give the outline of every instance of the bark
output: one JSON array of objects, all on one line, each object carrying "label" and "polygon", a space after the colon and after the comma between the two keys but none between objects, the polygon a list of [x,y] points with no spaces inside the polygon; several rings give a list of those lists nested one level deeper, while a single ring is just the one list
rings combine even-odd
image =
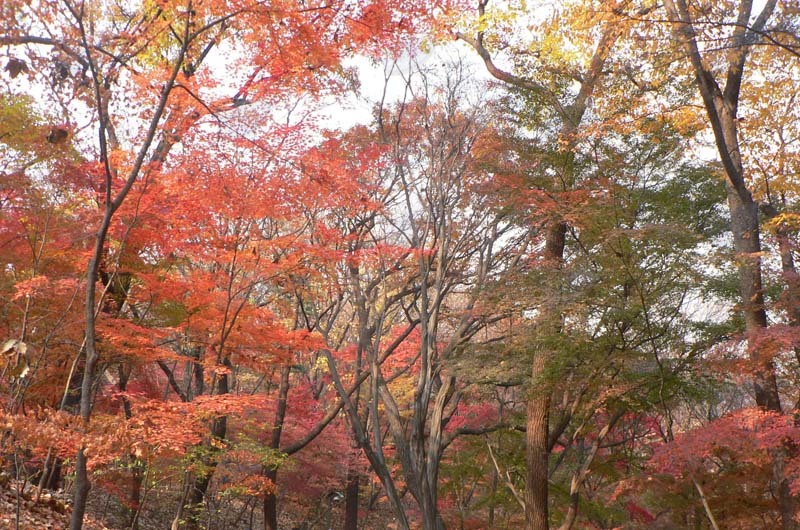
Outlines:
[{"label": "bark", "polygon": [[[547,530],[549,526],[548,497],[548,467],[549,454],[546,447],[548,435],[550,402],[550,394],[546,392],[536,397],[529,397],[526,412],[527,416],[526,425],[526,485],[524,494],[525,508],[525,530]],[[538,353],[534,360],[532,378],[540,375],[547,363],[545,356]]]},{"label": "bark", "polygon": [[[281,368],[278,401],[270,439],[270,448],[277,450],[279,449],[282,430],[286,414],[289,385],[290,366],[286,365]],[[264,525],[265,530],[278,530],[277,515],[277,499],[274,491],[265,496],[263,505]],[[277,467],[273,467],[265,469],[265,475],[275,486],[277,478]]]},{"label": "bark", "polygon": [[61,468],[62,466],[61,459],[53,455],[53,450],[49,449],[44,462],[42,468],[38,483],[36,502],[38,503],[41,492],[45,489],[54,491],[59,488],[61,477]]},{"label": "bark", "polygon": [[344,530],[358,530],[358,514],[359,500],[360,476],[357,469],[352,466],[348,469],[347,482],[345,496],[345,509]]},{"label": "bark", "polygon": [[53,456],[53,448],[49,449],[42,465],[42,470],[39,475],[39,479],[36,490],[36,498],[35,502],[38,503],[44,489],[54,490],[58,489],[58,484],[61,479],[61,461],[57,457]]},{"label": "bark", "polygon": [[[345,405],[345,401],[341,398],[315,426],[309,430],[303,438],[283,448],[279,448],[282,427],[286,409],[281,403],[286,401],[288,394],[290,369],[286,368],[285,375],[282,368],[281,380],[279,391],[279,401],[271,439],[271,448],[279,450],[287,455],[291,455],[301,450],[317,437],[330,422],[334,420]],[[277,497],[273,494],[265,496],[263,507],[265,530],[278,530],[277,514],[278,515]],[[345,392],[348,397],[353,395],[366,379],[368,374],[362,372],[355,380],[352,386]],[[264,474],[273,484],[277,484],[278,469],[274,468],[265,469]],[[356,520],[357,524],[357,503],[356,505]]]},{"label": "bark", "polygon": [[[267,530],[278,530],[278,518],[277,497],[274,492],[265,496],[263,504],[264,528]],[[264,476],[275,484],[277,480],[277,468],[271,468],[264,471]]]},{"label": "bark", "polygon": [[[738,259],[739,290],[746,331],[749,340],[757,340],[759,334],[765,330],[768,326],[763,294],[760,253],[761,249],[757,205],[749,193],[743,196],[730,184],[728,190],[728,203],[731,216],[730,223],[734,238],[734,246]],[[756,349],[750,347],[750,355],[755,367],[753,380],[756,405],[767,410],[778,412],[782,411],[774,365],[771,359],[762,357]],[[732,129],[730,125],[726,123],[727,129]]]},{"label": "bark", "polygon": [[[783,278],[786,286],[782,303],[786,311],[790,324],[794,327],[800,326],[800,277],[796,269],[793,253],[793,246],[788,228],[783,223],[779,223],[775,229],[781,259]],[[769,220],[773,220],[779,212],[770,204],[762,205],[762,210]],[[795,358],[800,364],[800,345],[794,345]],[[794,409],[800,409],[800,400],[794,404]],[[800,419],[796,416],[796,424]]]},{"label": "bark", "polygon": [[[140,175],[150,148],[156,137],[159,125],[167,105],[167,101],[180,71],[188,44],[189,20],[185,22],[183,45],[179,51],[169,78],[164,84],[145,137],[121,189],[112,198],[112,186],[114,175],[108,156],[108,144],[109,118],[105,113],[107,92],[101,84],[102,75],[94,61],[93,47],[89,45],[83,18],[84,10],[76,11],[70,8],[81,36],[82,44],[92,76],[95,102],[99,117],[98,135],[102,161],[105,168],[105,192],[103,217],[94,237],[94,248],[87,267],[86,294],[84,310],[85,317],[84,368],[82,376],[80,402],[80,415],[85,425],[90,421],[93,389],[96,382],[96,369],[99,357],[96,347],[96,288],[101,262],[104,255],[106,240],[113,216],[125,200]],[[75,468],[75,488],[72,514],[70,520],[70,530],[81,530],[89,492],[91,488],[87,467],[87,459],[84,448],[80,448],[76,457]]]},{"label": "bark", "polygon": [[76,456],[76,476],[73,497],[73,507],[70,520],[70,530],[81,530],[91,484],[88,478],[87,471],[87,460],[83,448],[80,448]]},{"label": "bark", "polygon": [[[355,460],[350,458],[348,465],[347,479],[346,483],[345,496],[344,530],[358,530],[358,515],[360,491],[360,474]],[[355,379],[362,370],[363,359],[360,351],[358,350],[354,374]],[[353,398],[353,406],[359,411],[360,392],[356,392]],[[352,439],[352,449],[358,450],[357,440]],[[364,413],[364,422],[368,421],[368,409]]]},{"label": "bark", "polygon": [[[547,530],[549,526],[548,498],[549,494],[549,469],[550,439],[549,426],[551,399],[551,393],[546,373],[551,353],[543,349],[537,349],[534,353],[531,375],[531,380],[534,387],[531,391],[526,409],[526,486],[524,495],[525,505],[525,530]],[[565,247],[567,224],[554,219],[547,227],[544,256],[546,265],[557,269],[561,267]],[[562,318],[556,303],[556,308],[544,316],[545,327],[554,324],[554,329],[544,330],[545,333],[560,332]]]},{"label": "bark", "polygon": [[[744,22],[738,26],[731,37],[725,84],[722,88],[704,60],[698,46],[691,16],[685,0],[665,0],[664,4],[673,26],[673,33],[682,43],[692,65],[696,82],[706,110],[720,157],[727,177],[728,201],[731,217],[730,222],[738,261],[739,291],[748,339],[753,340],[768,326],[762,288],[760,231],[757,206],[747,186],[740,152],[737,113],[741,86],[746,58],[749,48],[748,42],[757,42],[750,33],[760,34],[775,7],[775,1],[768,1],[749,31],[747,24],[751,17],[752,3],[746,0],[740,3],[738,19]],[[758,406],[771,411],[782,412],[774,368],[771,359],[761,359],[757,351],[751,347],[750,354],[756,367],[754,377],[755,396]]]},{"label": "bark", "polygon": [[693,478],[693,482],[700,497],[707,517],[713,529],[714,530],[719,530],[719,527],[714,517],[707,499],[703,490],[700,484]]},{"label": "bark", "polygon": [[392,510],[397,520],[398,530],[409,530],[410,526],[402,502],[402,498],[394,483],[393,478],[379,446],[373,450],[369,437],[348,394],[342,384],[337,369],[330,352],[324,350],[323,355],[327,362],[336,390],[340,397],[345,403],[345,408],[356,438],[368,461],[384,487]]},{"label": "bark", "polygon": [[617,422],[623,416],[624,408],[618,412],[614,413],[608,422],[600,431],[593,441],[590,451],[579,468],[574,473],[571,480],[569,493],[570,495],[570,501],[567,512],[561,525],[558,530],[570,530],[574,524],[578,515],[579,501],[579,492],[585,481],[592,463],[598,452],[601,444]]},{"label": "bark", "polygon": [[[211,479],[217,464],[216,450],[210,450],[210,454],[203,460],[205,471],[202,475],[192,477],[187,501],[181,510],[185,516],[187,530],[195,530],[201,528],[202,505],[205,499]],[[224,440],[227,433],[227,416],[221,416],[214,419],[211,426],[210,433],[212,440]],[[217,395],[226,395],[229,391],[229,373],[220,374],[217,386]],[[233,367],[229,359],[225,358],[222,365],[229,370]]]}]

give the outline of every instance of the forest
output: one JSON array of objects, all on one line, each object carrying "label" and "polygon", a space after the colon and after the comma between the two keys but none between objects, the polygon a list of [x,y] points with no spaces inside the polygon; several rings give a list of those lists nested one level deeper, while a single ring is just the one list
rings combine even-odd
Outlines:
[{"label": "forest", "polygon": [[513,530],[800,529],[800,202],[800,3],[790,0],[1,0],[0,5],[0,529],[173,530]]}]

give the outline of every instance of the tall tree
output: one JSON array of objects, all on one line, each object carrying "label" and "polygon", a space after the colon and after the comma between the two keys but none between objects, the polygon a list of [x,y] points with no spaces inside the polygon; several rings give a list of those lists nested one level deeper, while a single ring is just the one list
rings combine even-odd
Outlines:
[{"label": "tall tree", "polygon": [[[368,388],[361,395],[367,411],[361,414],[352,399],[345,400],[348,417],[359,445],[382,483],[402,528],[411,526],[398,484],[402,482],[412,495],[424,529],[443,529],[438,500],[440,461],[456,433],[444,431],[458,408],[464,388],[446,366],[492,317],[480,309],[486,281],[506,263],[508,257],[498,242],[509,226],[486,194],[488,176],[481,168],[477,146],[486,128],[480,108],[460,103],[467,79],[458,64],[439,85],[416,67],[410,74],[406,100],[378,109],[378,123],[369,134],[375,145],[385,148],[385,161],[375,181],[365,186],[383,205],[369,216],[346,219],[353,246],[347,256],[347,292],[352,309],[355,346],[369,376]],[[382,439],[384,429],[389,433],[400,476],[392,474],[392,461]],[[341,397],[345,397],[337,361],[329,354],[328,362]],[[374,200],[369,194],[361,202]]]},{"label": "tall tree", "polygon": [[[67,124],[54,126],[47,136],[49,144],[61,144],[76,130],[89,126],[95,134],[84,139],[89,146],[84,156],[97,165],[91,184],[98,193],[99,214],[90,226],[93,249],[87,260],[84,305],[85,338],[80,349],[80,416],[88,426],[100,373],[97,325],[106,292],[97,288],[102,268],[110,262],[108,236],[120,222],[120,211],[134,190],[157,178],[174,145],[206,116],[216,116],[255,100],[265,100],[287,89],[320,90],[331,86],[325,81],[336,71],[342,57],[358,48],[369,51],[378,41],[390,46],[393,37],[414,29],[410,19],[401,19],[392,3],[315,3],[298,5],[291,2],[244,2],[233,4],[187,1],[177,4],[144,3],[136,6],[106,6],[71,0],[39,6],[17,1],[4,2],[1,43],[16,50],[7,70],[16,78],[22,71],[32,83],[40,83],[64,113]],[[90,486],[86,453],[82,447],[76,457],[76,486],[71,528],[80,529]],[[216,75],[206,60],[224,44],[246,51],[232,63],[238,75]],[[424,21],[428,6],[419,6],[407,14],[418,13]]]},{"label": "tall tree", "polygon": [[[752,179],[748,177],[743,159],[739,110],[742,88],[746,80],[746,67],[754,46],[764,42],[770,30],[768,26],[776,10],[777,0],[768,0],[756,14],[749,0],[712,7],[711,13],[714,29],[703,22],[708,15],[683,0],[665,0],[664,5],[675,39],[688,60],[712,130],[718,155],[726,176],[730,222],[738,266],[740,305],[744,318],[749,353],[754,368],[753,379],[756,404],[764,410],[781,413],[782,408],[774,362],[772,356],[762,354],[758,344],[768,325],[763,288],[759,210],[751,189]],[[774,464],[779,483],[782,527],[787,530],[795,527],[793,499],[782,470],[783,455],[779,451],[774,453]],[[722,42],[721,53],[703,45],[703,36],[708,30],[718,34],[720,24],[723,34],[714,36]]]},{"label": "tall tree", "polygon": [[[737,253],[741,300],[747,333],[754,338],[768,325],[762,285],[760,232],[757,205],[749,188],[741,153],[738,119],[738,109],[746,62],[750,50],[759,40],[778,2],[768,1],[753,21],[752,2],[741,2],[728,14],[735,15],[735,22],[730,22],[733,28],[725,38],[726,56],[720,73],[712,71],[713,57],[704,57],[698,41],[695,18],[685,1],[666,0],[664,6],[674,29],[675,37],[683,48],[691,64],[697,86],[703,101],[728,184],[728,201],[731,214],[731,229],[734,236],[734,247]],[[774,366],[770,359],[759,359],[754,381],[757,404],[765,409],[780,412],[781,406]],[[755,360],[757,352],[752,351]]]},{"label": "tall tree", "polygon": [[[478,29],[475,33],[459,32],[458,37],[472,46],[484,62],[490,74],[513,89],[520,90],[547,108],[556,125],[559,156],[553,171],[553,182],[547,187],[555,196],[566,195],[575,188],[580,179],[580,171],[575,162],[575,149],[579,131],[590,103],[606,72],[605,65],[615,45],[629,25],[629,18],[635,10],[628,2],[600,2],[596,5],[586,6],[578,3],[558,10],[541,27],[542,33],[534,36],[539,50],[532,61],[524,51],[512,57],[516,71],[508,71],[498,66],[491,52],[493,47],[517,49],[518,44],[507,42],[491,24],[496,19],[502,27],[506,18],[499,12],[487,11],[488,1],[481,0],[477,5]],[[548,388],[545,375],[553,357],[544,346],[534,352],[531,370],[532,391],[528,402],[527,421],[525,509],[527,530],[545,530],[549,527],[548,504],[548,476],[550,416],[552,389]],[[565,243],[569,222],[555,209],[541,228],[544,241],[542,265],[556,271],[564,267]],[[578,38],[583,38],[591,52],[571,60],[559,39],[565,38],[566,28],[560,24],[568,18],[573,18],[573,23],[584,30]],[[547,333],[561,329],[563,317],[557,301],[559,281],[555,280],[549,284],[554,286],[553,302],[539,318]],[[585,31],[589,23],[599,30],[593,32]]]}]

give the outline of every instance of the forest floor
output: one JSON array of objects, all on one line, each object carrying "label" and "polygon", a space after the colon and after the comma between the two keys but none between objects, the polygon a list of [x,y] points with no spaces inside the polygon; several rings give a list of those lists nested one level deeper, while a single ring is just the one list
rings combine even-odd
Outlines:
[{"label": "forest floor", "polygon": [[[56,492],[44,491],[36,498],[36,488],[30,485],[21,493],[7,480],[0,480],[0,530],[65,530],[69,528],[69,520],[71,511],[69,495],[61,491]],[[84,530],[121,530],[129,528],[124,511],[114,502],[109,503],[106,495],[88,505],[83,527]],[[293,513],[283,513],[279,524],[280,528],[311,530],[322,528],[338,529],[343,518],[343,506],[332,506],[330,511],[320,512],[309,521],[307,513],[303,519]],[[380,509],[370,512],[368,528],[387,530],[394,528],[393,518],[387,509]],[[139,523],[139,530],[167,530],[171,522],[162,514],[144,514]],[[251,528],[261,528],[260,518],[254,527],[254,521],[241,521],[231,526],[229,521],[223,526],[228,530]]]},{"label": "forest floor", "polygon": [[[66,496],[58,492],[42,492],[37,501],[35,488],[27,488],[19,494],[16,488],[7,483],[0,482],[0,530],[61,530],[69,527],[70,509],[68,505]],[[88,530],[114,530],[96,521],[90,514],[84,520],[83,529]]]}]

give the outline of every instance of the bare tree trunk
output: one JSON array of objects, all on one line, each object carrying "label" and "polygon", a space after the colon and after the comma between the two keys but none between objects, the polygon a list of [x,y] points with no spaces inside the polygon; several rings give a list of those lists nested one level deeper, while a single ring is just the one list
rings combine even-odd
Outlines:
[{"label": "bare tree trunk", "polygon": [[[360,473],[357,466],[357,462],[351,458],[348,467],[345,497],[344,530],[358,530],[358,515],[360,495]],[[360,352],[357,356],[356,369],[354,375],[355,378],[361,370],[362,362],[362,356]],[[359,409],[360,393],[356,392],[353,399],[353,404],[357,411]],[[352,450],[358,450],[358,444],[353,437],[352,442]],[[364,413],[364,418],[365,424],[368,420],[368,409]]]},{"label": "bare tree trunk", "polygon": [[[734,238],[734,248],[737,254],[740,295],[748,340],[752,343],[758,341],[758,335],[768,327],[762,287],[760,231],[757,206],[749,193],[743,194],[739,192],[729,182],[728,189],[728,202],[731,216],[730,223]],[[755,399],[758,406],[771,411],[782,412],[774,365],[771,359],[764,359],[751,345],[750,354],[756,366],[753,379]]]},{"label": "bare tree trunk", "polygon": [[343,386],[334,361],[329,351],[323,352],[333,379],[333,382],[340,397],[345,403],[345,408],[356,438],[368,461],[384,487],[391,507],[397,520],[398,530],[409,530],[410,526],[405,512],[400,493],[396,487],[390,470],[384,458],[380,444],[374,451],[369,440],[369,436],[348,393]]},{"label": "bare tree trunk", "polygon": [[81,530],[91,484],[88,478],[86,457],[83,448],[78,450],[75,463],[76,471],[76,475],[73,498],[73,508],[70,521],[70,530]]},{"label": "bare tree trunk", "polygon": [[[281,369],[277,407],[270,437],[270,448],[277,451],[279,449],[281,436],[287,408],[287,402],[289,386],[290,366],[284,365]],[[276,493],[272,492],[265,496],[263,505],[264,525],[265,530],[278,530],[277,513],[277,500]],[[277,467],[265,468],[265,475],[275,486],[277,479]]]},{"label": "bare tree trunk", "polygon": [[[549,524],[548,498],[549,494],[549,420],[551,400],[551,391],[546,372],[551,355],[542,348],[536,348],[532,364],[531,379],[533,387],[530,392],[526,409],[527,418],[526,425],[526,455],[525,526],[525,530],[548,530]],[[567,225],[561,221],[553,220],[547,229],[544,253],[545,265],[557,269],[562,266]],[[555,304],[555,314],[543,315],[544,326],[553,328],[544,333],[560,332],[562,316],[559,312],[558,304]]]},{"label": "bare tree trunk", "polygon": [[[776,231],[782,264],[782,270],[786,287],[786,299],[785,304],[790,323],[795,327],[800,326],[800,283],[794,260],[792,245],[786,227],[778,225]],[[789,481],[783,472],[785,466],[784,455],[778,455],[780,461],[776,463],[774,471],[774,479],[777,483],[779,506],[784,530],[794,530],[794,519],[795,501],[790,489]],[[796,359],[800,362],[800,346],[795,345],[794,350]],[[795,425],[800,424],[800,418],[795,412]],[[792,451],[797,451],[797,447],[793,447]],[[796,403],[794,409],[800,408]],[[790,527],[785,524],[791,522]],[[773,215],[778,212],[772,212]]]},{"label": "bare tree trunk", "polygon": [[358,518],[360,479],[358,471],[352,463],[348,469],[347,482],[345,496],[345,507],[344,530],[358,530]]},{"label": "bare tree trunk", "polygon": [[[549,424],[550,396],[549,392],[543,392],[540,396],[529,396],[527,407],[526,434],[526,486],[524,494],[525,508],[525,530],[547,530],[549,526],[548,497],[548,466],[549,454],[547,447]],[[532,377],[536,378],[540,376],[546,364],[545,356],[537,352],[536,357],[533,362]]]}]

